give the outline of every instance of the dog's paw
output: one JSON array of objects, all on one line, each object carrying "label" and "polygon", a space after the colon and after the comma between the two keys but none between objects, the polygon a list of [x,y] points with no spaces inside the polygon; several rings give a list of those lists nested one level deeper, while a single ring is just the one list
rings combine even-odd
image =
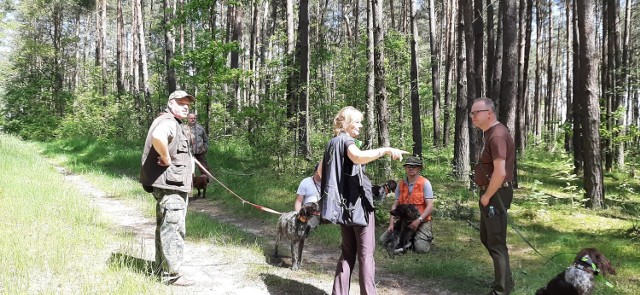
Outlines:
[{"label": "dog's paw", "polygon": [[292,272],[293,271],[295,271],[299,270],[299,265],[295,264],[291,267]]}]

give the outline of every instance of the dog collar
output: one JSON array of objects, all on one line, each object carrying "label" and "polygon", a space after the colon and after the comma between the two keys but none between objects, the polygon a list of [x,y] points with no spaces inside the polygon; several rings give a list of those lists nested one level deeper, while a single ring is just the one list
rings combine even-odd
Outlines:
[{"label": "dog collar", "polygon": [[298,218],[298,220],[304,223],[308,222],[307,221],[307,218],[305,216],[299,215]]},{"label": "dog collar", "polygon": [[596,265],[587,254],[581,258],[574,261],[573,266],[584,271],[592,273],[595,275],[598,275],[600,271]]}]

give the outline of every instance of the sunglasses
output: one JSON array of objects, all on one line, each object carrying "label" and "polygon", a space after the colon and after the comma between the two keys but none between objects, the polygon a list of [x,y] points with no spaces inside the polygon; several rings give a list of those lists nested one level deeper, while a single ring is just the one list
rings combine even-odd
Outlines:
[{"label": "sunglasses", "polygon": [[412,165],[405,165],[405,168],[413,169],[421,167],[422,166]]}]

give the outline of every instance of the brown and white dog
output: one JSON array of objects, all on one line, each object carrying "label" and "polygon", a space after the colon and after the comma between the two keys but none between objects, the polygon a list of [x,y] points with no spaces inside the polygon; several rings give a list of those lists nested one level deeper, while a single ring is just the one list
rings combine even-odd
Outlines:
[{"label": "brown and white dog", "polygon": [[[199,197],[205,198],[206,190],[206,188],[208,184],[208,179],[207,175],[203,174],[199,176],[193,176],[193,188],[197,189],[198,192],[197,195]],[[202,189],[202,194],[201,192]]]},{"label": "brown and white dog", "polygon": [[616,274],[616,271],[607,258],[595,248],[585,248],[578,253],[573,262],[567,269],[555,277],[544,287],[537,290],[536,295],[569,295],[573,294],[578,295],[587,295],[591,294],[595,286],[595,279],[597,275]]},{"label": "brown and white dog", "polygon": [[311,230],[315,229],[320,224],[320,215],[318,209],[318,205],[313,202],[302,207],[299,212],[293,211],[282,214],[278,220],[277,229],[277,235],[275,243],[275,249],[274,256],[278,258],[278,244],[281,239],[290,240],[292,263],[292,270],[298,270],[302,260],[302,253],[305,239],[307,238]]},{"label": "brown and white dog", "polygon": [[393,180],[389,180],[385,183],[380,185],[373,185],[372,188],[372,193],[374,201],[380,201],[380,202],[384,200],[387,194],[394,192],[397,186],[397,182]]}]

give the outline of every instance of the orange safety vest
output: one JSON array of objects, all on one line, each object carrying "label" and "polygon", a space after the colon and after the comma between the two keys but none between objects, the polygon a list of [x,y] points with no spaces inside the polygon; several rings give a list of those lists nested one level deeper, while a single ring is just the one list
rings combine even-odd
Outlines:
[{"label": "orange safety vest", "polygon": [[[427,204],[424,198],[424,185],[427,180],[428,179],[422,176],[419,176],[413,186],[412,194],[409,194],[409,187],[407,183],[403,180],[400,181],[400,189],[399,204],[411,204],[415,205],[421,215],[427,206]],[[427,221],[431,221],[431,215],[428,215],[426,219]]]}]

